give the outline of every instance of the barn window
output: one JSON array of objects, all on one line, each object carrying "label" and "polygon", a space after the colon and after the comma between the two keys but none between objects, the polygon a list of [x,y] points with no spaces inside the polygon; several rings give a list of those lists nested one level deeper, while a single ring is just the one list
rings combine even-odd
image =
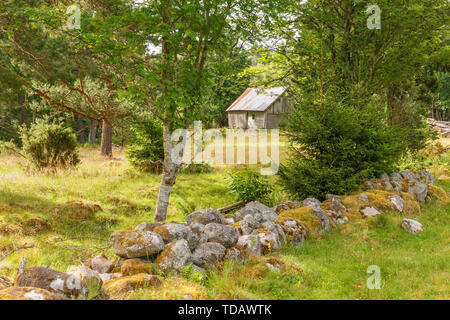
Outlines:
[{"label": "barn window", "polygon": [[255,114],[252,114],[252,119],[255,120]]}]

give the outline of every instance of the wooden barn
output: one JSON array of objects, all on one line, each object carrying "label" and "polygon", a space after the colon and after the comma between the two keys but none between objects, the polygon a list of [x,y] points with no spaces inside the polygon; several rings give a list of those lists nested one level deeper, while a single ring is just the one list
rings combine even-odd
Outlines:
[{"label": "wooden barn", "polygon": [[285,96],[286,88],[280,87],[276,87],[272,88],[261,89],[253,88],[248,88],[226,111],[228,114],[228,122],[230,128],[240,128],[244,129],[251,128],[259,128],[272,129],[277,128],[280,121],[283,117],[287,117],[290,111],[287,97]]}]

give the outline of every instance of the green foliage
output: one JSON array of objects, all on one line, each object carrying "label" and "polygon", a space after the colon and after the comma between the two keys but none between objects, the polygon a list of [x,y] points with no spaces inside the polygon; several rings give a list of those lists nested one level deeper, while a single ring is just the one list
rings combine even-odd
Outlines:
[{"label": "green foliage", "polygon": [[440,142],[436,142],[428,145],[425,149],[419,150],[412,150],[408,149],[403,153],[398,162],[399,169],[404,170],[419,171],[429,167],[440,168],[444,168],[448,167],[448,159],[449,155],[448,148],[446,149]]},{"label": "green foliage", "polygon": [[267,177],[260,174],[247,168],[241,171],[231,172],[228,173],[228,187],[230,191],[236,195],[238,201],[255,201],[266,202],[274,189]]},{"label": "green foliage", "polygon": [[61,124],[53,123],[47,123],[43,120],[39,120],[28,128],[24,126],[20,129],[22,144],[22,152],[29,162],[31,166],[38,170],[46,168],[54,169],[57,168],[68,168],[77,166],[80,161],[77,149],[77,140],[71,129],[65,127]]},{"label": "green foliage", "polygon": [[397,132],[386,124],[384,111],[380,107],[368,105],[364,109],[359,110],[347,105],[332,102],[331,99],[325,101],[322,107],[312,103],[298,105],[293,112],[288,129],[289,138],[293,148],[291,155],[285,164],[280,166],[279,173],[283,187],[300,200],[310,196],[323,199],[327,193],[338,194],[344,194],[355,189],[364,180],[378,175],[384,172],[392,172],[396,161],[400,155],[401,147]]},{"label": "green foliage", "polygon": [[212,171],[214,169],[207,163],[201,162],[203,163],[195,163],[187,164],[182,166],[181,171],[183,173],[191,174],[208,173]]},{"label": "green foliage", "polygon": [[206,275],[198,271],[194,268],[192,264],[183,267],[181,271],[182,276],[186,279],[199,284],[203,285],[206,283],[207,277]]},{"label": "green foliage", "polygon": [[134,136],[131,140],[131,145],[128,147],[127,158],[132,166],[141,171],[146,172],[160,172],[162,169],[162,163],[164,156],[163,142],[162,127],[160,123],[154,120],[146,120],[139,123],[132,129]]}]

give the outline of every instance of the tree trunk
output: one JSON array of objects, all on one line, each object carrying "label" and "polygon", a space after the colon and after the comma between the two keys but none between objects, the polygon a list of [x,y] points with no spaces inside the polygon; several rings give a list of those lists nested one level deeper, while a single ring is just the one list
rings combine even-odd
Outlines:
[{"label": "tree trunk", "polygon": [[[169,201],[170,194],[180,169],[182,163],[174,163],[172,156],[172,144],[171,137],[170,128],[168,124],[164,124],[163,127],[164,153],[164,158],[163,173],[159,191],[154,220],[156,222],[165,222],[166,218]],[[184,143],[185,143],[186,139],[183,139]],[[184,145],[183,148],[184,151]]]},{"label": "tree trunk", "polygon": [[89,131],[89,142],[92,146],[93,145],[96,143],[96,137],[98,122],[97,120],[91,120],[91,123]]},{"label": "tree trunk", "polygon": [[101,155],[104,156],[112,157],[112,141],[113,129],[111,124],[110,124],[105,120],[103,120],[102,130],[101,145]]},{"label": "tree trunk", "polygon": [[84,121],[83,117],[79,116],[77,116],[77,120],[78,142],[83,145],[84,143],[85,145],[86,141],[84,131]]}]

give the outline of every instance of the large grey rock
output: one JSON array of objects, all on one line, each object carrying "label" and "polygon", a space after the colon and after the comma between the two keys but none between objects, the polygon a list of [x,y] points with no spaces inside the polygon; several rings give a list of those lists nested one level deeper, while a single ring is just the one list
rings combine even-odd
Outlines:
[{"label": "large grey rock", "polygon": [[365,217],[372,217],[381,214],[379,211],[372,207],[366,207],[362,209],[361,212],[364,218]]},{"label": "large grey rock", "polygon": [[425,170],[419,173],[419,177],[425,180],[426,183],[430,184],[434,184],[435,180],[434,176],[429,171]]},{"label": "large grey rock", "polygon": [[261,222],[270,221],[275,221],[279,218],[275,211],[261,203],[256,201],[246,204],[246,206],[235,213],[235,217],[239,220],[244,218],[245,216],[249,215],[253,216]]},{"label": "large grey rock", "polygon": [[413,234],[416,234],[423,231],[423,227],[421,223],[417,221],[412,219],[404,218],[401,224],[402,228],[408,231]]},{"label": "large grey rock", "polygon": [[388,176],[386,173],[382,173],[384,174],[381,174],[379,178],[385,181],[385,182],[389,182],[390,180],[389,174]]},{"label": "large grey rock", "polygon": [[225,255],[226,248],[220,244],[215,242],[207,242],[209,243],[204,243],[198,246],[194,252],[192,257],[194,264],[199,266],[210,265],[215,265],[222,261]]},{"label": "large grey rock", "polygon": [[428,186],[425,184],[418,182],[413,182],[408,185],[408,193],[412,194],[418,202],[419,201],[424,202],[428,194]]},{"label": "large grey rock", "polygon": [[308,207],[312,209],[312,213],[318,217],[320,221],[322,231],[327,231],[331,229],[331,225],[330,221],[328,217],[323,211],[320,206],[320,202],[318,199],[312,198],[308,198],[303,201],[303,207]]},{"label": "large grey rock", "polygon": [[402,212],[404,207],[404,200],[398,195],[391,195],[393,196],[389,196],[389,198],[392,204],[397,211]]},{"label": "large grey rock", "polygon": [[273,232],[278,235],[281,242],[284,242],[286,238],[286,236],[282,226],[277,223],[275,223],[271,221],[267,221],[261,224],[262,229],[269,232]]},{"label": "large grey rock", "polygon": [[125,230],[123,231],[117,231],[112,234],[110,238],[110,242],[115,253],[117,256],[125,258],[133,258],[146,257],[161,252],[165,246],[163,239],[158,233],[147,231]]},{"label": "large grey rock", "polygon": [[207,242],[214,242],[219,243],[225,247],[228,248],[233,246],[237,243],[239,236],[237,229],[233,226],[214,223],[208,223],[203,230],[203,234]]},{"label": "large grey rock", "polygon": [[225,218],[218,210],[210,208],[208,209],[202,209],[194,212],[188,215],[185,220],[187,224],[191,225],[195,223],[199,223],[205,225],[209,223],[215,223],[224,224],[225,222]]},{"label": "large grey rock", "polygon": [[401,174],[399,173],[392,173],[390,176],[391,181],[401,182],[403,178]]},{"label": "large grey rock", "polygon": [[114,264],[108,260],[106,256],[104,254],[100,254],[90,260],[89,265],[91,269],[99,273],[100,274],[106,273],[110,273],[113,269],[114,268]]},{"label": "large grey rock", "polygon": [[340,199],[336,197],[332,197],[334,198],[331,198],[330,209],[331,212],[333,217],[336,219],[340,217],[345,211],[346,213],[346,208]]},{"label": "large grey rock", "polygon": [[156,264],[159,269],[166,273],[175,270],[179,271],[185,266],[192,262],[192,254],[190,249],[189,244],[185,239],[181,239],[170,243],[158,257],[156,261]]},{"label": "large grey rock", "polygon": [[282,227],[285,233],[290,241],[290,243],[296,246],[301,246],[304,242],[306,235],[306,229],[295,220],[293,219],[286,219],[283,224]]},{"label": "large grey rock", "polygon": [[237,223],[239,224],[243,235],[251,234],[253,230],[259,228],[261,225],[258,218],[252,215],[249,214],[245,216],[244,219],[241,220]]},{"label": "large grey rock", "polygon": [[101,288],[103,281],[98,272],[95,271],[83,265],[79,267],[78,267],[75,271],[71,273],[71,275],[79,279],[84,283],[90,288]]},{"label": "large grey rock", "polygon": [[18,276],[15,283],[16,286],[25,287],[34,287],[44,289],[54,293],[63,294],[71,296],[87,295],[89,291],[86,285],[79,279],[69,274],[46,268],[38,267],[26,268],[23,273]]},{"label": "large grey rock", "polygon": [[400,172],[400,174],[403,178],[411,180],[417,181],[417,179],[416,175],[412,172],[408,170],[404,170]]},{"label": "large grey rock", "polygon": [[188,243],[191,250],[192,250],[197,246],[199,242],[199,238],[191,229],[191,228],[186,225],[179,223],[172,222],[170,223],[164,224],[155,228],[154,228],[153,232],[158,233],[162,238],[166,244],[178,240],[185,239]]},{"label": "large grey rock", "polygon": [[271,232],[267,232],[269,233],[261,233],[260,236],[260,240],[263,252],[266,253],[278,251],[281,249],[281,242],[279,237],[277,233]]},{"label": "large grey rock", "polygon": [[258,256],[262,254],[262,250],[261,241],[259,235],[255,235],[251,234],[253,235],[246,235],[239,237],[239,239],[237,245],[239,247],[245,252],[245,255],[250,256]]}]

